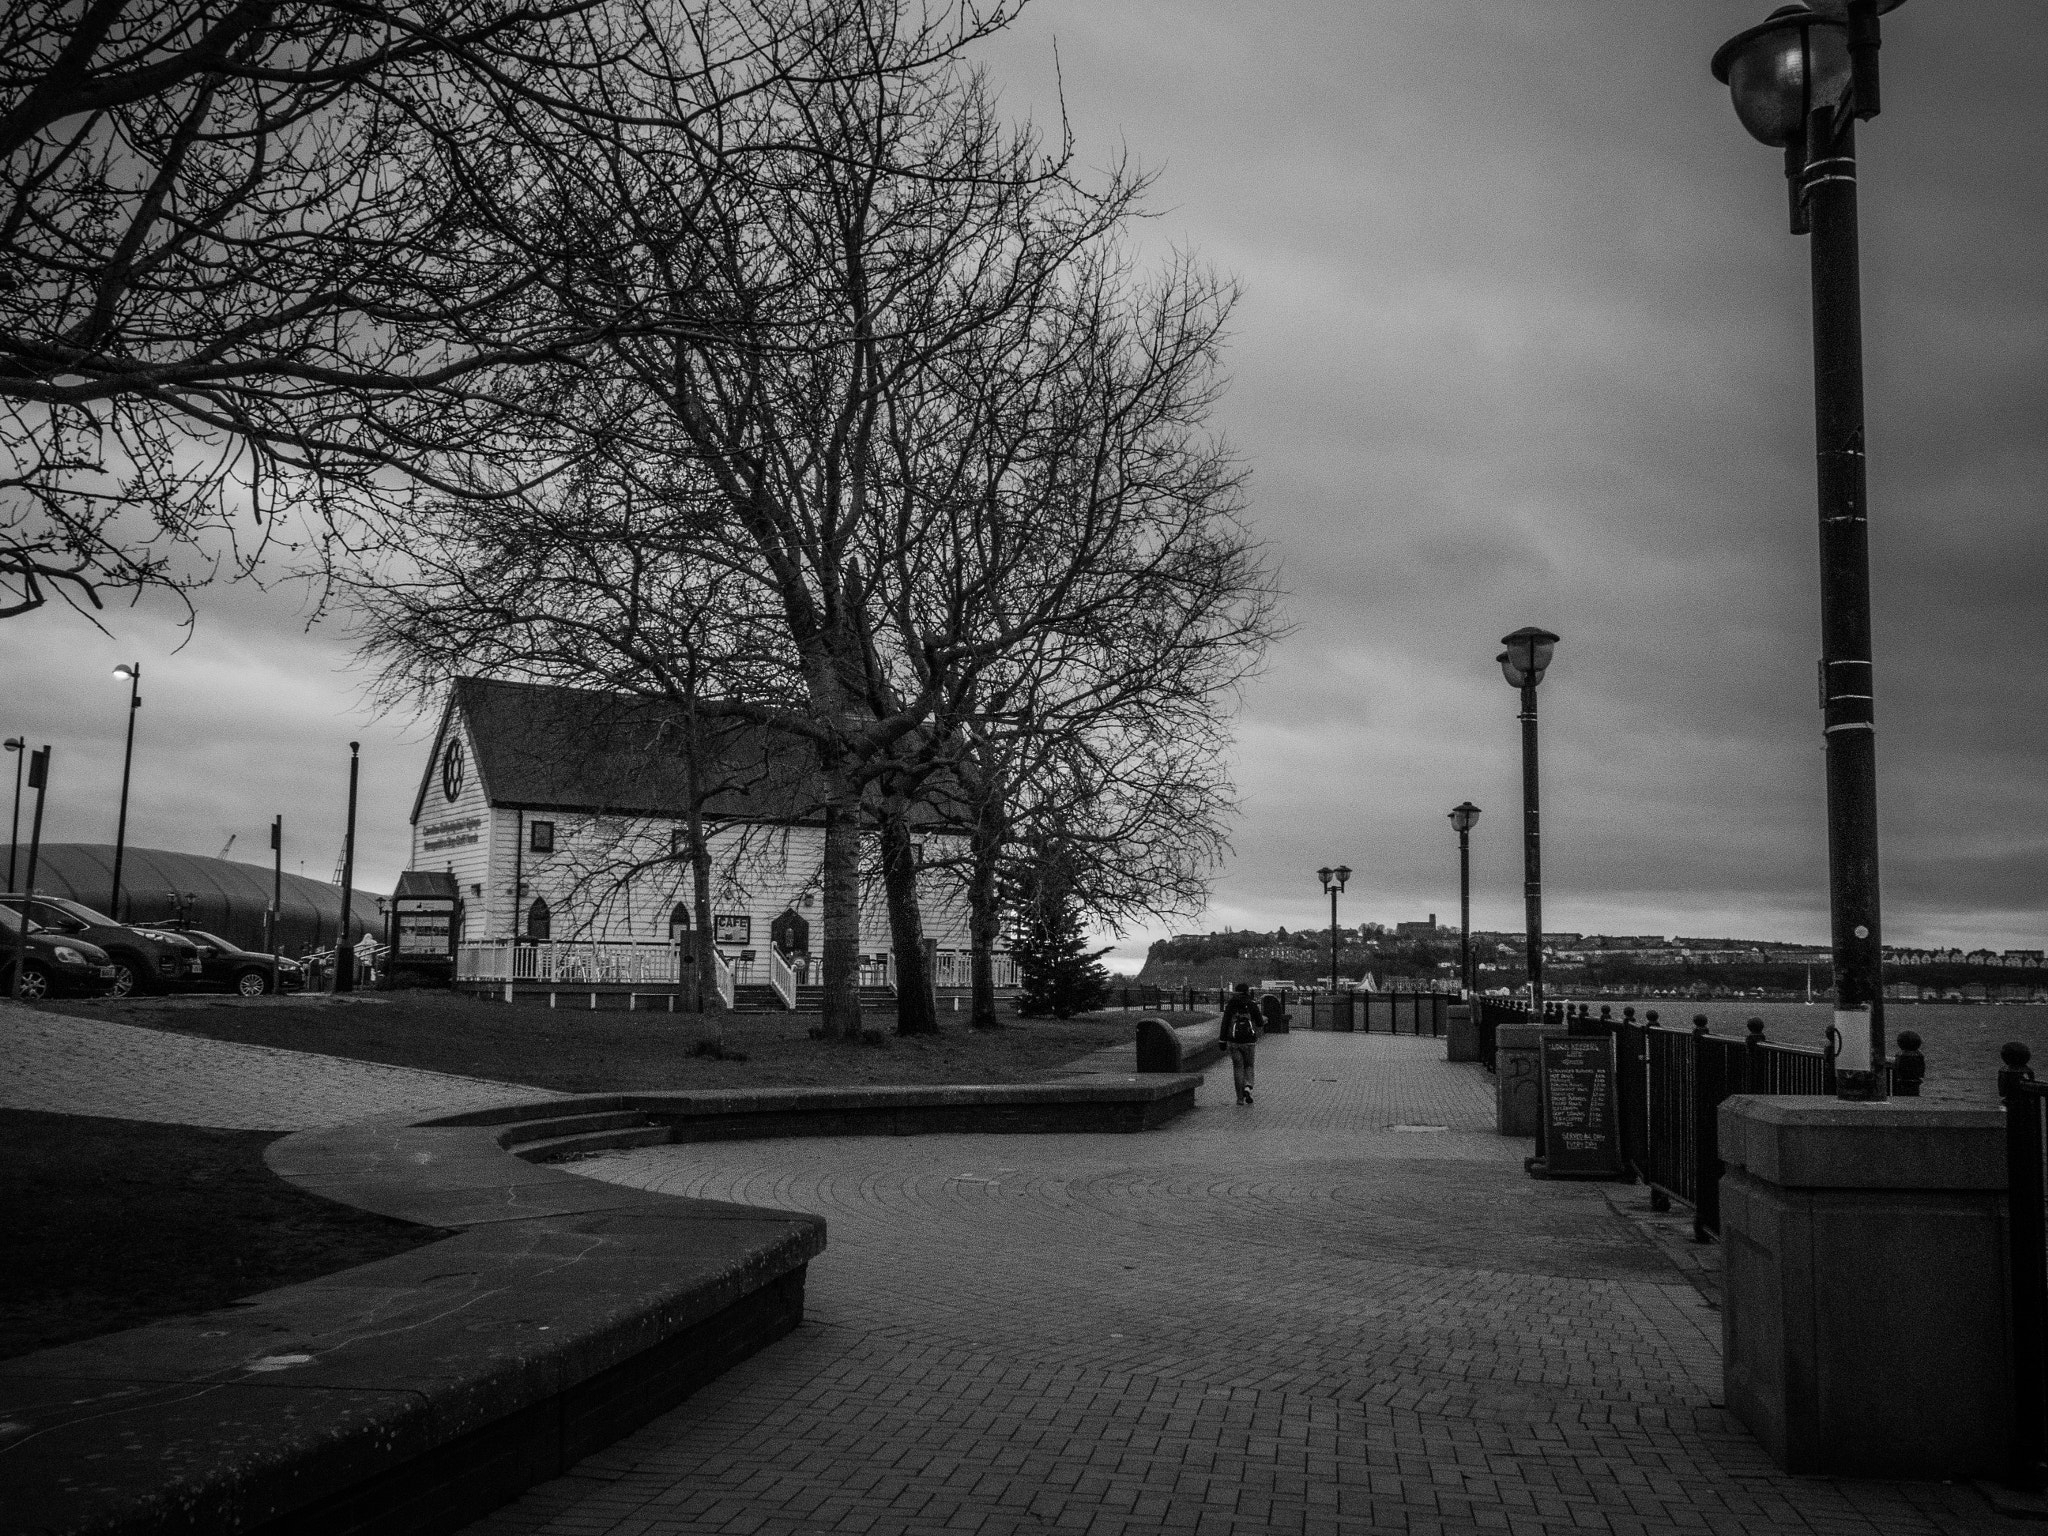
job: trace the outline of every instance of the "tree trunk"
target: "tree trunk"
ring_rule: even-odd
[[[824,1037],[858,1040],[862,1026],[858,981],[860,919],[859,874],[861,815],[858,793],[846,790],[842,778],[834,803],[827,805],[822,880],[821,917],[824,932],[821,947],[823,997],[821,1026]]]
[[[917,883],[916,859],[905,802],[894,798],[881,815],[881,864],[895,959],[898,1035],[937,1034],[938,1026],[931,973],[923,933]]]
[[[971,965],[971,1026],[977,1028],[998,1028],[993,978],[993,948],[1000,931],[1000,910],[998,896],[998,859],[1001,842],[986,814],[977,823],[973,833],[969,887],[969,926]]]

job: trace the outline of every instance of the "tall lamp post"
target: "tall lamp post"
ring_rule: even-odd
[[[125,838],[136,714],[140,706],[139,689],[140,663],[124,663],[114,667],[112,676],[130,681],[131,693],[127,723],[123,770],[111,884],[109,913],[118,924],[122,919],[120,905]]]
[[[1505,649],[1497,659],[1510,686],[1519,690],[1523,767],[1525,888],[1526,972],[1532,1010],[1540,1019],[1543,1007],[1542,926],[1537,691],[1560,637],[1537,627],[1526,626],[1502,638]]]
[[[1352,871],[1349,867],[1340,865],[1335,868],[1323,867],[1316,872],[1330,900],[1331,999],[1333,1011],[1339,980],[1337,905],[1338,895],[1344,888]]]
[[[351,938],[354,864],[360,742],[351,742],[348,798],[343,857],[340,934],[336,944],[333,989],[336,993],[352,992],[355,988],[354,957]]]
[[[19,844],[19,820],[23,765],[28,755],[26,738],[16,737],[5,740],[5,751],[16,755],[17,774],[14,792],[8,872],[8,890],[11,894],[16,888],[16,862]]]
[[[1467,800],[1448,813],[1459,839],[1461,940],[1460,945],[1460,982],[1462,994],[1469,998],[1473,990],[1470,936],[1470,898],[1469,835],[1482,810]]]
[[[1838,1096],[1871,1101],[1886,1097],[1873,698],[1854,123],[1879,114],[1879,16],[1904,0],[1821,0],[1815,8],[1790,4],[1729,40],[1712,57],[1713,76],[1729,86],[1737,117],[1755,139],[1784,151],[1793,234],[1810,234],[1817,480],[1821,567],[1821,693],[1823,701]]]

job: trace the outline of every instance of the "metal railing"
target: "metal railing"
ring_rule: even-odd
[[[796,981],[792,967],[780,949],[771,947],[770,956],[770,982],[785,1008],[795,1009]]]
[[[1584,1019],[1583,1013],[1573,1026],[1614,1034],[1617,1050],[1617,1097],[1624,1156],[1653,1191],[1653,1203],[1664,1209],[1673,1198],[1693,1207],[1696,1238],[1703,1240],[1720,1229],[1719,1182],[1723,1170],[1718,1147],[1718,1110],[1724,1099],[1741,1094],[1781,1095],[1834,1094],[1836,1087],[1832,1056],[1822,1050],[1766,1042],[1761,1021],[1751,1020],[1747,1039],[1711,1036],[1701,1024],[1686,1032],[1660,1027],[1653,1013],[1647,1022]]]

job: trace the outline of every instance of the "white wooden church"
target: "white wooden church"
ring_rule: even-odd
[[[684,830],[693,782],[702,801],[712,868],[713,943],[720,958],[721,990],[795,1007],[797,993],[815,982],[824,822],[808,745],[751,726],[701,732],[695,753],[687,751],[673,713],[630,697],[580,689],[464,677],[451,686],[412,810],[411,871],[456,896],[456,981],[478,990],[589,985],[661,993],[678,985],[678,947],[694,936],[693,882]],[[939,986],[968,985],[967,907],[960,877],[942,866],[919,876],[924,934],[936,948]],[[865,987],[894,985],[891,939],[877,870],[864,858],[860,977]],[[919,850],[928,862],[958,845],[935,834]],[[998,985],[1015,981],[1009,956],[997,956]]]

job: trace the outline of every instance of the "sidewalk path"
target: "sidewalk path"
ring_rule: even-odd
[[[1232,1106],[1226,1065],[1212,1074],[1199,1109],[1165,1130],[1141,1135],[802,1139],[647,1148],[568,1165],[625,1184],[826,1214],[832,1246],[812,1267],[807,1324],[672,1412],[472,1528],[475,1536],[682,1536],[686,1533],[1243,1533],[1814,1533],[1907,1536],[2009,1529],[1972,1489],[1784,1477],[1719,1403],[1718,1316],[1594,1186],[1531,1182],[1520,1167],[1525,1145],[1493,1135],[1487,1078],[1443,1061],[1441,1041],[1294,1033],[1261,1044],[1257,1107]]]
[[[227,1042],[59,1014],[0,1001],[0,1107],[234,1129],[295,1130],[327,1126],[388,1112],[455,1112],[514,1099],[552,1096],[546,1090],[309,1053]]]

